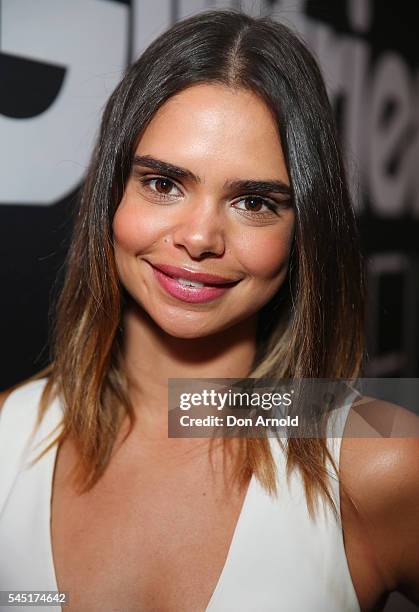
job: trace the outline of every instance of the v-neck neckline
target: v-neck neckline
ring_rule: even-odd
[[[247,515],[250,503],[254,495],[256,484],[256,478],[254,473],[252,473],[244,497],[239,514],[221,571],[214,589],[204,611],[202,612],[212,612],[212,608],[217,600],[225,582],[224,578],[228,568],[232,562],[234,555],[234,551],[243,529],[243,523]],[[49,487],[48,503],[46,512],[47,516],[48,562],[53,590],[59,592],[53,551],[52,532],[52,512],[53,484],[57,461],[58,453],[58,446],[56,443],[51,451],[49,459],[48,481]],[[60,403],[57,399],[57,407],[60,417],[62,414]]]
[[[234,554],[234,550],[237,546],[237,542],[243,529],[243,523],[245,520],[250,503],[253,497],[256,481],[255,473],[252,473],[241,507],[240,511],[233,533],[223,565],[216,584],[209,601],[207,604],[204,612],[211,612],[211,609],[215,603],[217,598],[222,590],[227,569],[232,562]]]

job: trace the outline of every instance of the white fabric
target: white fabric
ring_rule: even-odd
[[[308,515],[301,476],[294,472],[287,488],[285,477],[285,457],[277,442],[271,438],[271,444],[278,470],[278,499],[267,494],[256,479],[252,477],[223,570],[206,610],[212,612],[361,612],[348,568],[341,527],[328,507],[317,513],[315,522]],[[62,412],[58,398],[51,404],[34,438],[30,440],[37,414],[38,403],[46,378],[25,384],[10,394],[0,412],[0,590],[57,590],[51,544],[50,513],[52,479],[56,456],[56,445],[39,461],[30,467],[29,463],[53,438],[44,438],[60,423]],[[329,429],[328,435],[341,436],[351,402],[338,411],[335,429]],[[339,465],[341,437],[330,437],[328,441],[335,460]],[[339,483],[331,474],[332,493],[339,509]],[[66,606],[43,606],[34,609],[49,612],[65,612]],[[14,606],[14,611],[27,611],[28,607]],[[11,607],[0,606],[0,611],[9,612]]]

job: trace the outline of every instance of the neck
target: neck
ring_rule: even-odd
[[[134,303],[128,303],[123,315],[124,337],[124,362],[130,385],[130,396],[137,418],[137,422],[142,430],[152,434],[161,432],[167,437],[167,407],[168,378],[234,378],[245,377],[252,367],[256,350],[256,316],[209,336],[196,338],[179,338],[170,335],[156,325],[146,312]]]

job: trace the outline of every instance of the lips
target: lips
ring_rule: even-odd
[[[154,277],[165,293],[180,301],[188,303],[207,303],[218,299],[230,291],[233,287],[239,283],[241,279],[237,280],[233,280],[216,275],[200,272],[196,272],[187,269],[169,265],[156,265],[150,264]],[[197,285],[191,285],[187,282],[200,283]]]
[[[210,286],[232,286],[238,283],[240,279],[234,279],[212,274],[202,272],[166,264],[150,264],[154,268],[174,279],[184,279]]]

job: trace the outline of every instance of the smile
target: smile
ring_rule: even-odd
[[[152,265],[153,274],[156,280],[166,293],[182,301],[190,303],[205,303],[219,298],[233,288],[239,281],[235,281],[222,284],[218,283],[213,285],[209,283],[204,283],[181,277],[176,277],[170,276]]]

